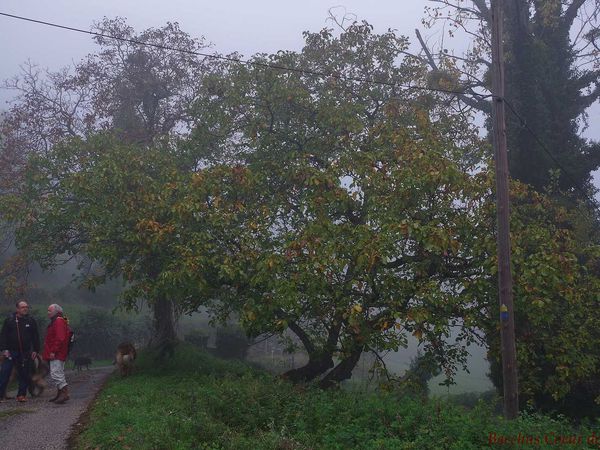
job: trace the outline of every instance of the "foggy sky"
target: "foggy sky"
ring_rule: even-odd
[[[419,28],[434,40],[440,37],[440,31],[423,30],[421,22],[428,0],[377,0],[371,3],[364,0],[253,0],[230,0],[214,1],[174,0],[167,2],[163,0],[1,0],[0,11],[88,30],[93,23],[105,16],[111,18],[117,16],[126,17],[129,24],[139,31],[149,27],[160,27],[168,21],[178,21],[183,31],[195,37],[203,36],[214,44],[213,50],[222,53],[237,51],[246,56],[259,52],[271,53],[281,49],[300,50],[303,43],[302,32],[319,30],[331,24],[327,19],[329,9],[333,7],[339,15],[345,10],[374,25],[376,33],[392,28],[414,41],[414,28]],[[58,69],[79,60],[96,49],[90,36],[8,18],[0,16],[0,81],[19,73],[19,65],[28,59],[50,69]],[[584,136],[600,140],[600,108],[597,103],[590,111],[590,128],[584,132]],[[467,39],[456,39],[445,43],[450,48],[464,49],[467,45]],[[0,110],[7,108],[5,102],[14,94],[0,88]]]
[[[317,31],[328,25],[327,18],[329,8],[336,6],[336,0],[311,0],[291,1],[261,0],[247,1],[235,0],[213,1],[175,0],[167,2],[163,0],[91,0],[79,1],[57,0],[2,0],[0,4],[0,11],[89,30],[92,23],[106,16],[110,18],[117,16],[126,17],[129,24],[138,31],[150,27],[160,27],[168,21],[179,22],[181,29],[195,37],[203,36],[214,45],[214,50],[223,53],[238,51],[247,56],[260,52],[270,53],[283,49],[299,50],[303,44],[302,31]],[[91,36],[30,23],[0,16],[0,79],[5,79],[18,73],[20,64],[29,58],[44,67],[57,68],[78,60],[95,49]],[[360,20],[365,19],[375,26],[376,31],[383,32],[390,28],[397,29],[401,34],[414,35],[414,29],[420,25],[425,0],[376,0],[376,6],[364,0],[343,0],[346,10],[356,14]],[[10,94],[0,91],[0,101],[4,102]],[[337,7],[336,12],[343,12],[343,7]]]

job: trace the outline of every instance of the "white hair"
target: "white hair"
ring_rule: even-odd
[[[58,313],[63,313],[63,309],[60,305],[56,304],[52,304],[48,307],[53,309],[55,314]]]

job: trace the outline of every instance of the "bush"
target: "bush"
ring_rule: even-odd
[[[217,329],[216,346],[214,353],[217,356],[228,359],[245,359],[248,351],[250,342],[243,331],[239,328],[235,327],[230,327],[228,328],[221,328]]]
[[[104,309],[96,308],[87,308],[70,317],[70,324],[75,333],[76,343],[73,349],[73,353],[79,355],[86,355],[97,359],[112,358],[119,343],[126,341],[131,342],[138,348],[144,346],[150,337],[152,330],[150,320],[144,316],[123,317]]]
[[[183,343],[176,348],[174,358],[156,365],[154,353],[143,352],[137,362],[138,371],[127,379],[113,378],[92,408],[89,425],[80,437],[78,448],[109,448],[169,449],[173,448],[238,449],[449,449],[462,450],[487,448],[492,435],[514,437],[520,434],[543,437],[552,433],[563,436],[591,436],[592,429],[574,427],[565,420],[524,413],[516,421],[505,421],[496,414],[490,404],[479,401],[471,411],[442,399],[429,400],[401,395],[396,392],[368,392],[324,391],[310,386],[298,387],[238,362],[221,360],[199,351],[190,345]],[[516,445],[502,445],[502,448],[522,448]],[[550,448],[542,444],[539,448]]]
[[[206,349],[209,336],[205,334],[198,330],[192,330],[184,335],[184,341],[197,347],[201,349]]]

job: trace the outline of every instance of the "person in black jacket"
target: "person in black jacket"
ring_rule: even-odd
[[[3,323],[0,333],[0,349],[5,357],[0,370],[0,394],[1,398],[6,398],[6,390],[13,367],[16,365],[19,383],[17,397],[17,401],[22,402],[26,402],[26,393],[29,382],[29,366],[34,358],[35,359],[40,349],[40,342],[38,328],[36,323],[33,317],[29,316],[29,307],[26,301],[20,299],[16,304],[16,311],[8,316]]]

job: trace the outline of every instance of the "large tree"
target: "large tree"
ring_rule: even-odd
[[[465,154],[479,151],[480,141],[463,116],[451,114],[435,97],[394,85],[420,81],[423,69],[409,58],[397,66],[397,57],[406,49],[407,41],[391,32],[376,36],[368,24],[356,24],[337,37],[330,30],[305,34],[306,44],[302,51],[257,56],[252,67],[224,67],[222,72],[206,81],[196,109],[198,122],[186,149],[199,160],[198,179],[206,181],[213,169],[234,161],[238,168],[226,178],[227,189],[203,191],[195,187],[179,210],[186,212],[189,235],[182,234],[180,253],[190,262],[176,267],[172,279],[185,266],[186,279],[194,279],[194,267],[206,267],[204,244],[216,238],[205,233],[219,205],[228,212],[217,217],[235,217],[236,227],[220,241],[223,249],[221,280],[233,293],[220,303],[223,309],[240,313],[244,325],[252,334],[293,332],[309,355],[309,364],[285,374],[295,381],[319,378],[326,387],[349,377],[363,350],[382,351],[406,345],[406,335],[412,332],[451,374],[464,355],[463,345],[475,339],[467,328],[456,346],[445,339],[451,326],[477,304],[467,295],[462,295],[462,284],[479,270],[470,254],[482,186],[474,167],[466,163]],[[307,72],[264,68],[268,65],[293,67]],[[361,77],[386,81],[389,85],[355,80]],[[313,72],[329,73],[330,77],[320,77]]]
[[[598,16],[600,5],[597,0],[504,0],[504,35],[506,94],[509,105],[507,129],[510,171],[512,177],[531,185],[541,192],[557,178],[563,190],[575,189],[579,198],[585,198],[585,191],[591,189],[591,173],[600,166],[600,145],[581,137],[581,132],[587,125],[587,110],[600,96],[600,73]],[[424,51],[423,56],[433,70],[430,81],[465,92],[459,98],[466,104],[487,114],[491,112],[489,102],[469,95],[475,91],[490,90],[490,2],[486,0],[430,0],[434,5],[428,8],[428,25],[444,25],[444,32],[472,40],[469,49],[465,54],[457,54],[448,50],[450,46],[444,37],[439,47],[430,51],[422,40]]]
[[[597,343],[597,337],[583,316],[598,314],[598,305],[594,298],[586,295],[593,287],[599,271],[593,255],[599,240],[597,207],[586,200],[594,194],[591,176],[600,163],[600,145],[580,136],[587,125],[587,110],[600,96],[600,66],[598,42],[598,15],[600,4],[595,0],[554,1],[504,0],[504,47],[506,59],[507,130],[511,176],[560,201],[567,209],[561,210],[546,199],[525,199],[522,195],[514,196],[512,229],[517,336],[520,368],[521,398],[545,409],[558,408],[570,414],[587,414],[594,409],[593,400],[600,392],[593,381],[598,375],[598,352],[593,343],[588,349],[581,340],[571,336],[576,328],[588,342]],[[429,9],[429,25],[444,23],[450,35],[460,35],[472,38],[470,50],[460,55],[452,53],[447,42],[432,53],[422,40],[423,56],[433,70],[429,81],[444,84],[464,93],[457,95],[459,101],[486,114],[490,113],[489,102],[469,96],[473,91],[484,92],[489,89],[490,2],[483,0],[431,0],[435,5]],[[492,379],[497,387],[502,386],[498,368],[498,334],[491,321],[486,330],[488,345],[492,355]],[[532,289],[533,280],[560,271],[561,261],[564,265],[562,273],[547,284],[557,289]],[[578,364],[575,360],[577,352],[588,355]],[[545,205],[546,215],[537,214],[541,204]],[[558,358],[570,359],[569,364],[558,364]],[[529,229],[522,229],[523,222],[531,224]],[[552,332],[547,334],[548,324],[552,324]],[[577,204],[582,199],[588,207]],[[542,265],[545,275],[539,275]],[[530,294],[538,291],[536,299]],[[491,309],[492,318],[497,314]]]
[[[180,169],[177,165],[177,159],[168,148],[157,148],[123,143],[106,133],[82,139],[74,138],[55,144],[46,155],[30,155],[24,174],[23,186],[18,194],[7,195],[0,197],[0,205],[7,213],[7,218],[16,225],[16,242],[19,250],[47,270],[55,267],[61,259],[83,254],[91,264],[84,284],[92,289],[110,279],[122,278],[125,283],[122,297],[126,307],[133,309],[145,303],[153,310],[155,322],[155,344],[167,344],[176,339],[174,325],[177,300],[176,293],[163,284],[160,276],[164,263],[173,259],[167,245],[161,247],[145,237],[146,229],[158,230],[169,211],[170,196],[165,192],[165,186],[176,182]]]
[[[197,90],[201,72],[207,69],[206,61],[189,53],[205,48],[203,40],[192,38],[180,29],[177,23],[167,23],[164,27],[136,32],[122,19],[105,19],[93,26],[93,31],[104,35],[94,37],[100,49],[72,67],[52,72],[42,70],[30,63],[23,65],[23,71],[4,85],[16,92],[11,108],[4,115],[0,130],[3,140],[0,150],[0,195],[19,195],[25,187],[24,174],[30,160],[44,157],[55,158],[53,147],[68,139],[75,143],[80,139],[84,141],[99,133],[110,132],[125,142],[140,148],[150,148],[154,145],[170,146],[180,136],[189,130],[187,112]],[[174,313],[172,301],[162,298],[152,303],[157,310],[157,329],[172,330]],[[73,248],[64,242],[64,251],[85,248],[81,247],[87,237],[79,234]],[[61,183],[50,172],[48,182]],[[31,261],[34,255],[24,253],[23,257]],[[79,200],[73,197],[73,205],[77,205]],[[77,167],[70,167],[70,171],[77,172]],[[150,44],[145,46],[132,41]],[[57,244],[57,251],[62,248]]]

